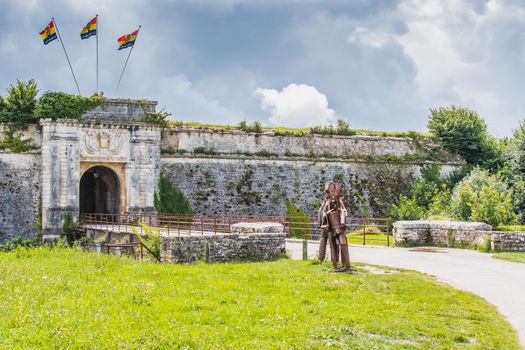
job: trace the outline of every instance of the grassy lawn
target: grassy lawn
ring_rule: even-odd
[[[502,252],[498,253],[495,253],[491,256],[494,258],[508,261],[518,263],[525,263],[525,252]]]
[[[335,274],[327,272],[326,266],[284,259],[272,262],[185,265],[142,263],[126,258],[84,253],[76,249],[33,248],[0,254],[0,348],[87,349],[91,348],[132,349],[225,349],[314,349],[337,348],[374,349],[519,349],[517,336],[501,315],[481,298],[437,283],[431,277],[413,272],[399,272],[395,270],[382,274],[373,274],[362,269],[356,274]]]
[[[387,238],[386,234],[376,234],[366,233],[366,245],[370,245],[387,246]],[[351,234],[346,236],[350,244],[363,244],[363,236],[359,234]],[[394,240],[391,234],[389,239],[390,246],[394,246]]]

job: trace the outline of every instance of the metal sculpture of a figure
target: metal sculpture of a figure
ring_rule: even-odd
[[[348,246],[346,234],[346,219],[347,211],[343,201],[343,193],[340,185],[332,181],[325,184],[324,192],[324,199],[318,211],[318,221],[321,232],[321,239],[319,249],[319,261],[325,261],[327,242],[330,241],[330,247],[331,259],[334,270],[342,272],[350,269],[350,263]],[[339,260],[341,260],[342,267],[338,269]]]

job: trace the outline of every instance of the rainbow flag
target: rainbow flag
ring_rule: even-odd
[[[133,46],[136,40],[139,30],[137,30],[129,34],[125,35],[121,37],[117,40],[119,46],[118,50],[124,49]]]
[[[80,34],[81,38],[82,39],[86,39],[92,36],[97,34],[97,17],[95,17],[84,27],[82,29]]]
[[[45,28],[44,30],[43,30],[39,33],[43,41],[44,45],[46,45],[50,42],[56,39],[57,39],[57,34],[54,26],[54,22],[52,20]]]

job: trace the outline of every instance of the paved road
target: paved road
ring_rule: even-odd
[[[512,263],[492,258],[490,254],[476,252],[472,250],[433,248],[427,251],[417,249],[362,246],[351,245],[350,250],[350,256],[352,261],[410,269],[418,271],[435,276],[439,281],[445,282],[458,289],[475,293],[497,307],[501,313],[505,316],[517,331],[520,337],[521,343],[525,349],[525,264]],[[287,249],[294,259],[302,259],[302,242],[290,240],[287,243]],[[318,243],[310,242],[308,248],[309,257],[313,257],[317,254]]]

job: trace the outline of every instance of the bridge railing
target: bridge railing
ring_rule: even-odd
[[[150,213],[128,213],[116,214],[82,213],[80,219],[82,225],[91,225],[103,229],[115,231],[131,232],[133,227],[141,234],[143,229],[140,223],[160,228],[163,234],[172,235],[183,235],[231,233],[231,225],[242,222],[277,222],[283,225],[288,236],[303,239],[320,239],[321,233],[317,223],[306,216],[266,216],[254,215],[174,214]],[[390,226],[391,220],[387,218],[359,218],[347,217],[347,236],[352,244],[370,244],[390,246],[392,242]]]

